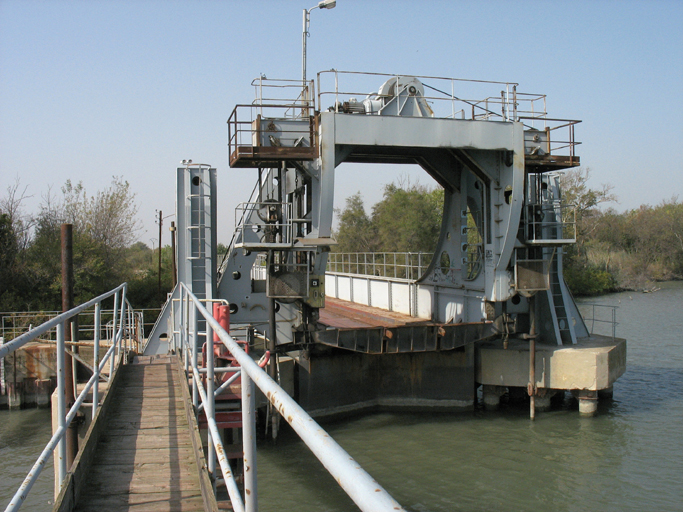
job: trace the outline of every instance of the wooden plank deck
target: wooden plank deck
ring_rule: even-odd
[[[112,404],[112,412],[97,445],[97,451],[75,510],[79,512],[115,512],[122,511],[145,512],[179,512],[204,510],[199,471],[192,441],[192,432],[186,416],[181,379],[174,363],[167,357],[139,358],[132,364],[122,366],[118,371],[123,373]]]

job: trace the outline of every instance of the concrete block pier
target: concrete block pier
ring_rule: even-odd
[[[537,409],[542,410],[549,407],[550,397],[558,391],[571,391],[579,402],[580,414],[591,415],[597,411],[598,393],[602,396],[611,394],[613,384],[626,370],[626,340],[594,335],[580,340],[573,346],[536,344],[535,384]],[[506,349],[500,339],[477,344],[476,382],[484,386],[484,402],[486,407],[496,407],[501,395],[509,388],[527,388],[529,381],[529,342],[525,340],[511,339]]]

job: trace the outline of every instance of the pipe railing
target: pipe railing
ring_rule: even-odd
[[[59,311],[24,311],[20,312],[0,312],[0,336],[9,341],[31,330],[34,325],[39,325],[61,314]],[[85,311],[79,315],[78,324],[78,339],[87,341],[80,341],[78,346],[92,346],[92,340],[95,334],[94,311]],[[145,309],[136,309],[134,313],[136,320],[135,326],[137,337],[141,343],[145,338],[145,332],[149,332],[154,323],[145,321],[145,311],[148,319],[152,318],[157,319],[161,308],[147,308]],[[106,329],[107,325],[111,325],[111,320],[114,310],[102,308],[100,329]],[[52,330],[34,341],[49,343],[56,341],[56,332]],[[105,334],[107,339],[111,339],[111,333]],[[100,332],[100,340],[104,333]]]
[[[6,356],[53,329],[56,329],[57,349],[57,369],[58,427],[43,451],[6,508],[4,512],[13,512],[20,508],[55,448],[57,448],[55,467],[60,487],[64,484],[67,473],[66,432],[90,390],[93,389],[92,417],[97,413],[99,398],[98,384],[100,376],[108,361],[110,365],[110,379],[116,370],[115,363],[120,353],[128,347],[128,341],[123,346],[124,334],[132,331],[129,322],[134,317],[130,313],[130,306],[126,298],[127,284],[124,283],[116,288],[66,312],[59,315],[0,347],[0,358]],[[65,326],[67,321],[85,310],[94,307],[94,322],[96,326],[94,337],[94,373],[81,392],[67,413],[66,409],[65,384],[65,357],[66,353]],[[113,330],[116,334],[109,348],[100,361],[98,361],[100,336],[101,302],[113,296],[114,300]]]
[[[589,331],[590,335],[596,334],[596,328],[601,331],[600,327],[607,327],[611,334],[612,342],[616,337],[616,329],[618,325],[616,317],[616,311],[619,306],[583,302],[579,304],[579,309],[583,309],[586,314],[582,316],[587,327],[590,323],[590,327]],[[586,311],[590,308],[590,314]]]
[[[332,252],[328,254],[326,272],[367,275],[379,277],[396,278],[418,280],[428,269],[433,257],[433,253],[389,252],[338,253]]]
[[[217,457],[234,511],[256,512],[258,508],[255,422],[255,386],[259,388],[274,407],[289,424],[360,509],[365,512],[400,511],[405,510],[340,446],[252,359],[212,316],[202,303],[185,285],[181,283],[180,328],[177,332],[181,339],[186,373],[192,376],[193,404],[197,411],[202,405],[205,412],[209,431],[209,470],[212,471],[212,458]],[[244,476],[245,495],[243,500],[233,476],[219,434],[215,418],[215,410],[214,369],[213,362],[214,332],[240,366],[242,397]],[[207,344],[207,356],[205,372],[197,365],[200,337],[204,337]],[[200,316],[206,323],[206,330],[202,334],[198,329]],[[206,376],[206,389],[202,382],[202,375]]]
[[[409,75],[333,70],[322,71],[317,74],[317,106],[322,109],[323,101],[326,97],[334,97],[333,109],[338,112],[338,106],[351,97],[373,96],[380,80],[407,78],[418,78],[425,88],[433,92],[422,96],[430,105],[436,118],[456,118],[456,114],[461,108],[466,112],[472,111],[472,119],[482,118],[506,121],[516,121],[518,107],[532,101],[537,95],[524,94],[519,97],[516,91],[518,84],[514,82],[491,81],[417,75]],[[344,81],[343,89],[339,86],[340,79]],[[329,84],[331,75],[334,84]],[[370,86],[372,92],[367,91]]]

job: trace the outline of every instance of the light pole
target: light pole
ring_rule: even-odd
[[[310,12],[316,8],[325,9],[333,9],[336,5],[336,0],[322,0],[315,6],[309,9],[303,9],[303,23],[302,46],[302,86],[305,91],[306,87],[306,60],[307,62],[306,46],[307,38],[309,35],[308,31],[310,23]]]

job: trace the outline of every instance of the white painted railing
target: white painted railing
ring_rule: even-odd
[[[255,386],[257,386],[361,510],[365,512],[400,511],[405,510],[340,446],[256,363],[220,325],[207,310],[202,302],[185,285],[181,283],[180,311],[178,329],[174,328],[174,337],[170,346],[182,347],[186,372],[192,376],[193,404],[197,410],[204,409],[209,427],[209,469],[212,470],[212,458],[217,457],[234,511],[256,512],[258,508],[255,421]],[[215,370],[212,357],[207,357],[206,366],[202,367],[197,363],[201,338],[206,339],[208,356],[214,353],[214,332],[240,365],[242,396],[244,479],[245,495],[243,499],[236,484],[226,457],[215,420],[215,397],[218,390],[213,389]],[[198,328],[200,317],[206,321],[206,332],[200,332]],[[201,374],[206,374],[206,389],[201,380]],[[176,330],[180,339],[175,340]]]
[[[336,272],[327,272],[325,276],[325,295],[355,303],[378,308],[411,316],[429,318],[431,317],[431,294],[426,290],[421,290],[415,280]]]
[[[58,428],[6,508],[4,512],[13,512],[20,508],[55,448],[57,447],[57,458],[55,466],[60,487],[63,483],[67,473],[66,432],[90,390],[93,389],[92,417],[94,418],[98,407],[98,384],[101,374],[108,360],[110,365],[110,379],[114,374],[116,367],[115,362],[121,350],[129,350],[132,341],[128,338],[124,338],[125,334],[134,332],[134,322],[131,308],[126,299],[126,282],[116,288],[79,306],[59,315],[0,347],[0,359],[6,356],[39,337],[56,328],[57,359]],[[94,308],[94,373],[67,414],[65,394],[65,379],[73,377],[65,375],[65,358],[66,354],[65,327],[68,320],[91,308]],[[116,333],[111,345],[101,360],[98,360],[100,339],[101,302],[113,296],[114,300],[112,332]]]

